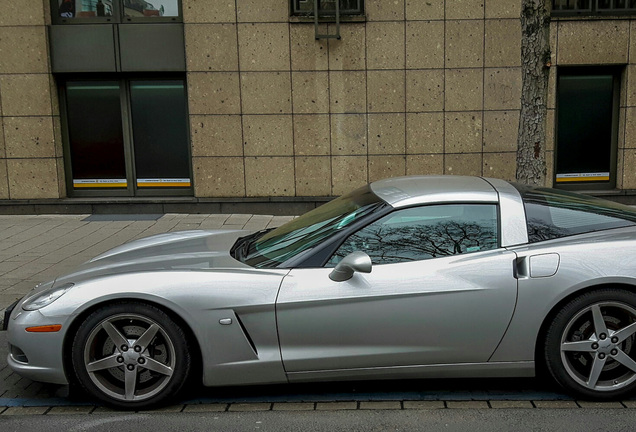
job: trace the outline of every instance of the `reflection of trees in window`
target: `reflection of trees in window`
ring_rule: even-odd
[[[569,231],[544,222],[538,219],[528,219],[528,232],[529,242],[531,243],[553,239],[563,237],[569,235]]]
[[[382,264],[421,260],[493,249],[497,247],[496,224],[494,220],[485,222],[446,221],[429,224],[401,224],[397,226],[378,224],[373,224],[350,236],[337,251],[330,261],[333,266],[352,251],[364,251],[370,256],[374,264]]]

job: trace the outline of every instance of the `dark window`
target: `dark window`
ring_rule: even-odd
[[[191,183],[185,88],[183,79],[84,80],[68,80],[61,86],[64,90],[66,127],[68,138],[69,190],[72,195],[134,195],[153,194],[172,195],[191,194]]]
[[[318,7],[320,15],[324,15],[335,14],[337,0],[291,0],[291,9],[292,15],[305,16],[313,16],[314,12],[314,1],[318,1]],[[364,0],[339,0],[339,11],[341,15],[360,15],[364,14]]]
[[[630,207],[616,203],[585,195],[547,188],[534,188],[518,184],[514,184],[523,197],[527,220],[529,242],[531,243],[579,234],[609,229],[636,225],[636,211]]]
[[[561,15],[569,16],[576,15],[613,15],[636,14],[636,0],[552,0],[552,14],[556,16]]]
[[[498,247],[498,221],[496,205],[468,204],[450,204],[446,205],[434,205],[397,210],[365,227],[347,238],[328,262],[327,266],[335,266],[342,258],[355,251],[362,251],[368,254],[374,264],[383,264],[422,260],[494,249]]]
[[[108,22],[150,21],[181,21],[181,9],[180,0],[51,0],[53,20],[54,24]]]
[[[613,188],[615,184],[615,165],[617,141],[618,88],[620,80],[619,71],[593,68],[561,68],[558,78],[557,97],[557,129],[555,179],[557,185],[565,187],[575,185],[590,189],[590,184],[596,184],[596,188]]]

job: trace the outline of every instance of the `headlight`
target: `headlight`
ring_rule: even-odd
[[[36,294],[26,300],[22,305],[22,309],[29,311],[37,310],[48,305],[52,303],[63,295],[67,291],[75,285],[72,283],[67,283],[56,287],[50,288]]]

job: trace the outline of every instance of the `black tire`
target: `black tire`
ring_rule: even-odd
[[[187,339],[182,329],[163,311],[153,306],[136,302],[123,302],[105,306],[90,314],[78,328],[72,344],[72,364],[78,383],[91,395],[110,406],[122,409],[136,410],[152,408],[166,404],[178,395],[188,381],[188,377],[192,368],[192,361]]]
[[[567,391],[577,397],[594,400],[611,400],[625,397],[636,389],[636,294],[626,290],[607,288],[586,293],[568,302],[554,318],[546,334],[544,350],[546,366],[552,377]]]

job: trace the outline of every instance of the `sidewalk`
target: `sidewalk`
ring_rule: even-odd
[[[17,299],[25,295],[38,283],[48,281],[82,263],[112,248],[135,239],[172,231],[199,229],[245,229],[256,230],[280,225],[292,219],[294,216],[276,216],[241,214],[167,214],[163,215],[56,215],[0,216],[0,313],[0,322],[6,308]]]

